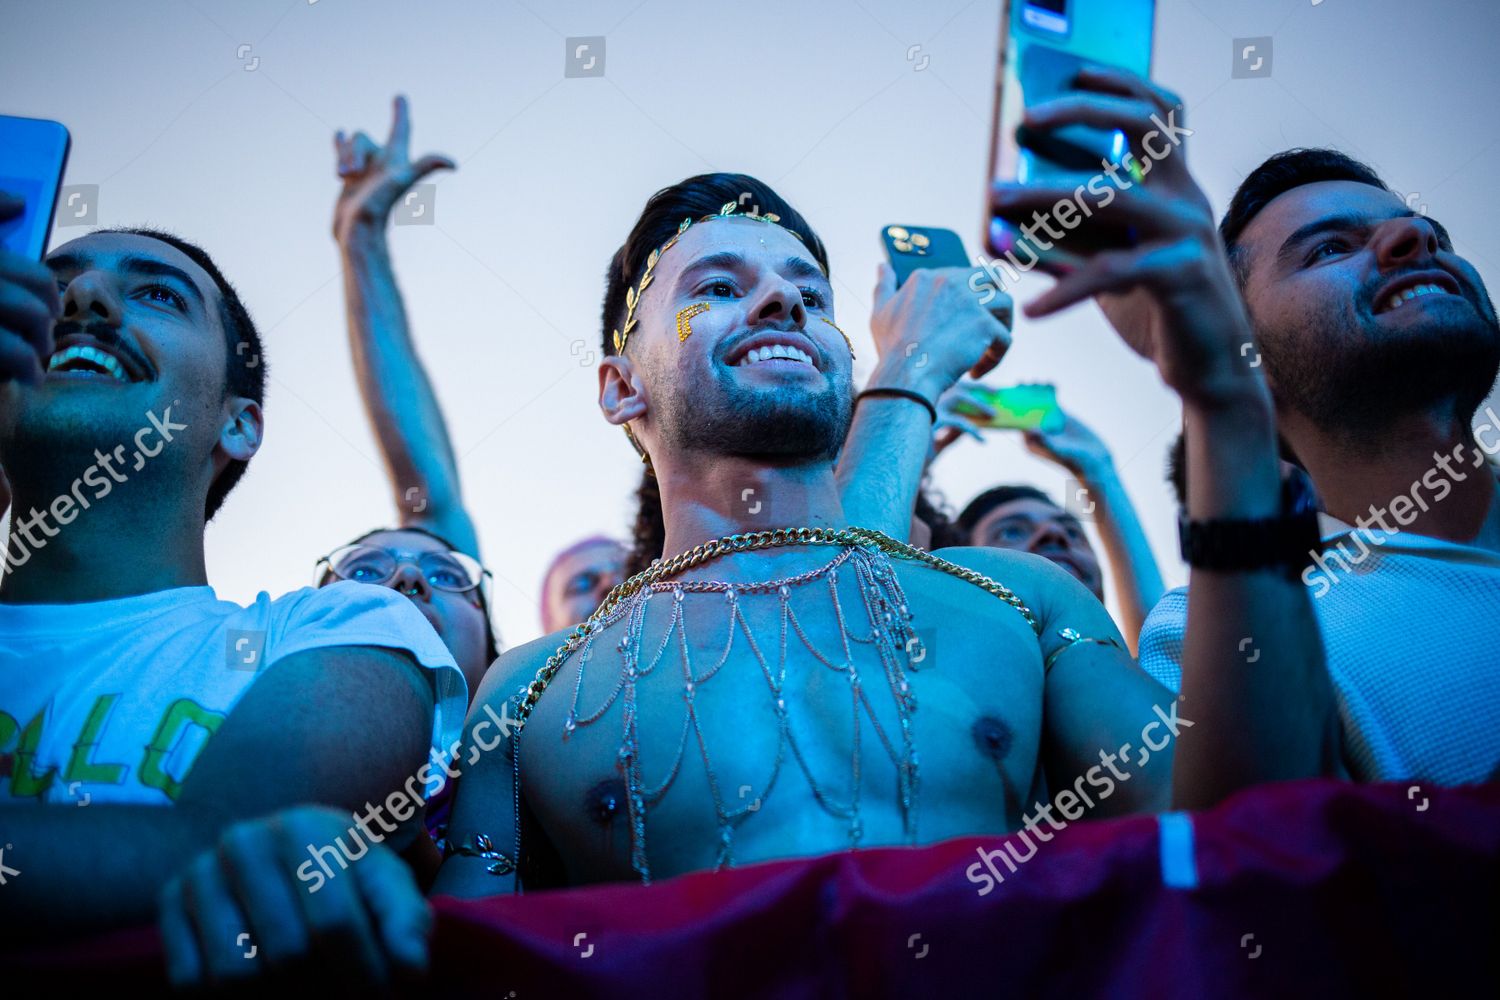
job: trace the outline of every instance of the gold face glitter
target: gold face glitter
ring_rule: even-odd
[[[692,333],[690,321],[693,317],[709,310],[710,304],[701,302],[689,305],[678,312],[676,316],[676,329],[680,344],[685,341]]]

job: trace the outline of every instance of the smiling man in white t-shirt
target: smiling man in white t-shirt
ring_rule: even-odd
[[[159,888],[183,863],[234,821],[304,802],[361,812],[410,786],[431,754],[455,744],[467,693],[449,651],[409,601],[386,589],[346,583],[241,605],[217,599],[205,576],[203,528],[261,444],[264,375],[259,338],[233,290],[201,249],[163,233],[101,230],[59,247],[41,264],[0,252],[0,459],[12,487],[11,522],[0,585],[0,825],[8,883],[0,898],[0,924],[14,931],[108,926],[150,920]],[[400,850],[419,843],[420,813],[393,826],[380,819],[384,842]]]

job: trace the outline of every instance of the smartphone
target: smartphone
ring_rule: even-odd
[[[889,225],[882,229],[882,241],[899,287],[912,272],[920,268],[965,267],[972,266],[961,239],[956,232],[944,228]]]
[[[19,217],[0,223],[0,244],[10,251],[40,261],[45,253],[70,148],[70,136],[65,126],[55,121],[0,115],[0,190],[25,201],[24,211]]]
[[[961,398],[955,403],[955,408],[973,418],[984,426],[1001,429],[1039,430],[1050,433],[1061,430],[1064,422],[1063,414],[1058,407],[1055,389],[1052,385],[1023,385],[1004,388],[977,386],[970,391],[979,397],[995,411],[995,417],[990,417],[965,406],[965,400]]]
[[[1002,0],[988,180],[1034,182],[1057,176],[1101,173],[1109,163],[1120,165],[1128,148],[1122,132],[1075,125],[1042,133],[1020,126],[1024,109],[1066,94],[1079,70],[1090,64],[1118,67],[1147,77],[1150,73],[1155,0]],[[989,214],[986,196],[984,244],[993,251],[1002,252],[1021,241],[1021,233]]]

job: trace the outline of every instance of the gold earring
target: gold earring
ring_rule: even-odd
[[[684,342],[692,333],[690,322],[691,318],[704,312],[710,308],[709,304],[700,302],[688,306],[679,311],[676,317],[676,326],[679,343]]]
[[[628,424],[621,424],[627,438],[640,457],[648,473],[654,476],[655,472],[648,454],[640,444],[631,430]]]
[[[852,360],[855,356],[854,350],[852,346],[852,342],[846,333],[831,320],[826,317],[819,317],[826,323],[833,327],[845,340],[850,352]]]

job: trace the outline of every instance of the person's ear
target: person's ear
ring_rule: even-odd
[[[260,404],[245,397],[232,397],[226,401],[216,451],[224,455],[227,461],[249,461],[258,450],[263,439],[263,416]]]
[[[603,358],[599,367],[599,406],[607,421],[615,425],[624,425],[647,414],[648,403],[645,385],[629,359],[616,355]]]

